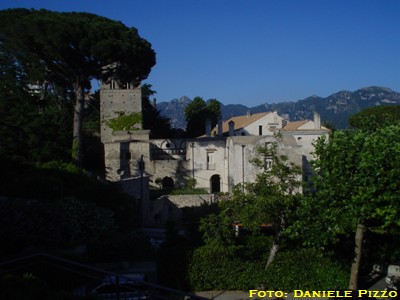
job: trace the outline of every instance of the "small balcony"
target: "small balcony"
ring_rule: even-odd
[[[216,169],[216,165],[217,164],[208,162],[207,165],[207,170],[215,170]]]
[[[152,161],[153,160],[185,160],[186,158],[186,150],[184,149],[172,148],[174,149],[151,149],[150,152]]]

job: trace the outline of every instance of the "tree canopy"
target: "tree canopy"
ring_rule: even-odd
[[[53,95],[48,95],[44,98],[40,90],[32,91],[28,89],[30,83],[24,71],[14,58],[12,54],[2,51],[0,56],[0,156],[15,160],[34,163],[57,159],[60,160],[68,160],[70,156],[70,144],[72,133],[72,129],[70,125],[72,121],[71,114],[72,110],[66,101],[60,101]]]
[[[333,289],[343,289],[348,279],[348,273],[337,261],[326,253],[319,253],[319,250],[300,247],[296,239],[291,239],[286,233],[297,217],[296,211],[302,198],[301,168],[290,162],[275,142],[259,148],[255,157],[252,162],[259,167],[255,182],[236,185],[229,199],[224,199],[217,202],[219,211],[203,219],[200,226],[205,244],[194,251],[189,271],[189,277],[193,286],[198,290],[211,289],[253,289],[261,286],[269,290],[275,290],[312,289],[316,290]]]
[[[44,10],[12,9],[0,11],[0,54],[10,54],[32,84],[37,82],[45,88],[51,86],[59,86],[69,93],[75,101],[74,109],[72,157],[77,165],[82,165],[82,132],[83,112],[86,92],[90,87],[90,80],[99,79],[106,81],[112,79],[122,82],[129,82],[137,85],[148,76],[151,69],[155,64],[155,54],[149,42],[139,36],[136,28],[129,28],[120,22],[111,20],[94,14],[71,12],[55,12]]]
[[[218,120],[221,116],[221,105],[219,101],[215,99],[211,99],[205,102],[203,98],[199,97],[195,97],[191,103],[185,108],[185,116],[187,124],[186,128],[186,132],[188,137],[197,137],[205,134],[205,125],[207,118],[211,123],[211,127],[213,127],[217,124]]]
[[[377,128],[374,132],[359,130],[335,131],[329,141],[322,138],[315,145],[317,159],[314,163],[316,173],[313,182],[314,193],[305,199],[299,211],[303,214],[299,219],[299,229],[304,242],[309,244],[320,245],[326,245],[337,240],[340,236],[351,233],[355,235],[354,262],[350,287],[354,289],[357,285],[357,275],[361,257],[363,234],[366,228],[377,228],[384,230],[400,226],[399,218],[400,204],[398,200],[400,185],[400,163],[398,159],[400,152],[400,124]]]
[[[282,235],[287,228],[292,209],[296,206],[301,195],[301,168],[290,162],[286,156],[280,153],[276,143],[272,143],[258,149],[257,157],[251,162],[260,168],[260,172],[256,176],[255,182],[240,184],[234,187],[231,199],[220,203],[221,211],[219,218],[223,220],[225,228],[231,227],[236,222],[241,223],[245,229],[254,232],[259,232],[261,226],[271,225],[273,229],[273,241],[266,266],[268,266],[274,259],[280,245]],[[221,240],[226,236],[226,232],[219,230],[220,226],[214,226],[215,222],[212,216],[203,226],[207,238],[214,236]]]
[[[349,122],[350,125],[355,128],[373,131],[382,126],[391,125],[400,121],[400,106],[394,106],[381,106],[373,107],[365,109],[358,113],[357,113],[350,117]]]
[[[143,84],[141,88],[142,94],[142,113],[143,117],[142,124],[143,129],[150,129],[150,138],[171,138],[173,135],[173,131],[169,122],[169,119],[160,115],[160,111],[156,109],[155,105],[151,103],[150,97],[157,93],[152,89],[152,85],[148,84]]]

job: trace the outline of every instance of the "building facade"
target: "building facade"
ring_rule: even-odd
[[[196,179],[196,187],[205,189],[211,193],[224,192],[230,192],[233,186],[240,183],[254,181],[259,170],[250,161],[258,155],[257,148],[264,146],[269,143],[277,143],[279,153],[287,156],[289,160],[302,167],[305,173],[309,171],[308,162],[312,157],[312,142],[322,135],[328,135],[329,130],[321,126],[317,113],[313,121],[289,122],[274,112],[254,114],[249,113],[245,116],[233,117],[224,122],[220,122],[216,128],[206,128],[206,135],[195,139],[149,139],[149,131],[142,130],[141,124],[135,124],[128,129],[120,128],[111,128],[112,120],[141,113],[141,99],[140,88],[134,88],[126,85],[122,87],[114,83],[101,87],[101,137],[104,145],[107,180],[114,181],[125,181],[129,179],[147,178],[150,186],[156,186],[160,182],[165,187],[183,187],[190,178]]]

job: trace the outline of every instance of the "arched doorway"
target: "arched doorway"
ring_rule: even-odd
[[[218,174],[214,174],[216,175],[211,176],[210,180],[210,184],[211,190],[210,188],[211,193],[217,193],[221,191],[220,176]]]
[[[165,189],[173,189],[174,187],[174,182],[172,178],[167,176],[162,179],[162,188]]]

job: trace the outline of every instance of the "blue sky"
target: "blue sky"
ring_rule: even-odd
[[[400,1],[396,0],[210,0],[116,0],[112,1],[94,0],[0,0],[0,9],[17,7],[38,8],[60,11],[85,11],[122,21],[125,25],[138,28],[140,35],[151,43],[157,54],[157,62],[146,82],[152,84],[158,102],[170,100],[184,95],[190,97],[200,96],[206,99],[215,98],[225,104],[243,104],[248,106],[285,101],[293,101],[313,95],[325,97],[340,90],[353,90],[372,85],[387,87],[400,92]]]

